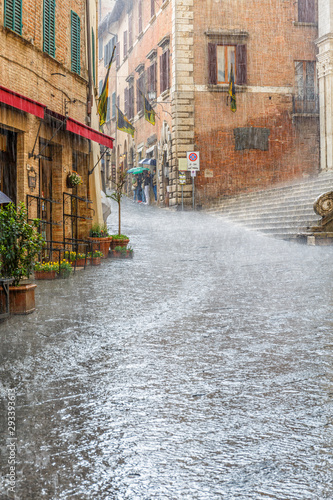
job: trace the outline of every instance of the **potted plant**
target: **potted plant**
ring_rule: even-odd
[[[36,284],[26,283],[21,283],[22,278],[28,278],[32,272],[36,257],[45,244],[44,240],[38,232],[39,220],[35,219],[27,222],[27,212],[24,203],[20,203],[17,208],[11,203],[0,209],[0,247],[1,273],[2,277],[13,279],[13,284],[9,287],[10,311],[15,314],[27,314],[35,311],[35,292]]]
[[[126,180],[126,172],[118,172],[118,180],[116,183],[115,190],[110,196],[113,200],[117,202],[118,206],[118,233],[113,235],[112,236],[112,240],[110,246],[113,251],[117,246],[126,247],[129,242],[129,238],[125,235],[121,235],[121,201],[124,194],[123,192],[123,188],[125,184]]]
[[[95,251],[88,253],[88,258],[90,259],[91,265],[96,266],[101,264],[101,259],[103,256],[103,252],[99,251],[100,250],[95,250]]]
[[[102,258],[107,258],[109,251],[110,243],[112,239],[108,232],[106,224],[100,224],[96,223],[92,225],[90,230],[88,239],[92,245],[92,251],[99,250],[103,253]]]
[[[73,188],[81,184],[82,183],[82,179],[80,175],[75,171],[71,171],[67,176],[66,180],[66,184],[68,188]]]
[[[68,260],[64,259],[60,261],[59,272],[59,277],[65,279],[70,277],[73,271],[73,268],[71,264]]]
[[[73,267],[74,266],[82,267],[86,265],[86,255],[83,253],[77,253],[73,251],[66,251],[65,250],[64,255],[65,260],[69,260]]]
[[[55,279],[57,274],[59,270],[59,264],[56,262],[36,262],[34,266],[34,272],[35,278],[36,280],[45,279]]]
[[[123,247],[125,246],[118,246],[111,250],[111,257],[116,258],[133,258],[133,250],[130,246],[130,248]]]

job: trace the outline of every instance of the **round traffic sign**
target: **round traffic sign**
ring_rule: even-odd
[[[194,152],[189,155],[189,160],[193,162],[197,160],[198,157],[196,153],[194,153]]]

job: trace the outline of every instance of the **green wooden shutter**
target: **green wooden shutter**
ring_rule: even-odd
[[[21,35],[22,33],[22,0],[5,0],[4,9],[5,7],[5,19],[4,26],[12,30]]]
[[[80,73],[80,18],[75,12],[71,11],[71,70],[79,75]]]
[[[43,51],[47,53],[53,57],[55,57],[55,0],[44,0],[44,7],[43,30]]]
[[[92,61],[93,71],[93,75],[94,87],[96,84],[95,65],[95,42],[94,31],[92,27]]]

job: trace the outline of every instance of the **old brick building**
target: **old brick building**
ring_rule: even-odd
[[[113,76],[110,80],[110,107],[109,134],[115,131],[115,104],[119,106],[135,126],[134,138],[117,130],[114,164],[119,165],[137,164],[142,157],[156,159],[159,181],[159,202],[173,205],[180,204],[179,161],[190,151],[200,151],[200,171],[195,180],[195,203],[204,205],[220,195],[232,195],[245,190],[255,190],[277,183],[317,174],[319,170],[319,114],[316,70],[317,0],[280,1],[274,0],[220,2],[211,0],[117,0],[111,12],[101,22],[103,30],[117,46],[117,61]],[[157,114],[155,127],[145,121],[140,90],[149,98]],[[228,92],[232,68],[234,76],[237,111],[232,112]],[[184,189],[185,198],[190,204],[192,193],[191,178],[187,172],[187,183]],[[101,65],[106,64],[104,52],[100,51]]]
[[[95,100],[97,93],[97,11],[95,2],[83,0],[62,1],[46,0],[34,2],[30,0],[7,0],[0,3],[0,188],[15,202],[23,201],[28,205],[29,217],[37,216],[42,220],[41,231],[47,240],[60,241],[86,237],[92,221],[103,221],[100,197],[100,177],[99,166],[91,173],[99,155],[99,143],[112,149],[112,139],[99,132]],[[74,170],[78,172],[83,182],[75,188],[68,187],[67,175]]]

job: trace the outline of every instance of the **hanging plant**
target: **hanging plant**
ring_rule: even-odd
[[[82,179],[80,175],[75,171],[71,171],[67,176],[66,183],[67,181],[67,187],[69,188],[73,188],[81,184],[82,183]]]

